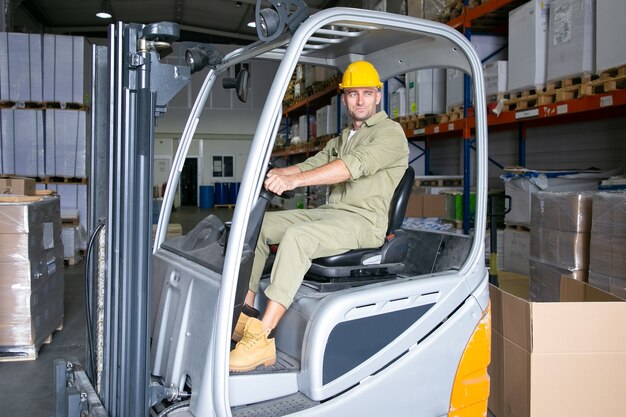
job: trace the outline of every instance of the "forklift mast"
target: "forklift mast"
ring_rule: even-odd
[[[165,114],[167,102],[190,81],[190,67],[164,64],[159,60],[171,50],[171,43],[179,38],[179,27],[176,23],[126,24],[119,22],[110,26],[108,47],[94,46],[92,69],[92,126],[89,195],[90,213],[88,227],[98,245],[88,253],[87,263],[96,288],[90,288],[88,306],[92,311],[88,329],[88,342],[84,371],[73,362],[55,364],[57,401],[56,415],[72,415],[64,411],[85,407],[86,401],[76,403],[78,397],[66,394],[62,375],[72,371],[77,382],[91,380],[103,407],[110,416],[146,416],[151,402],[150,395],[160,395],[150,387],[149,352],[150,328],[152,201],[154,129],[157,118]],[[90,412],[103,411],[98,407],[91,407]]]

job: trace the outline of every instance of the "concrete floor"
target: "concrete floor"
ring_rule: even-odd
[[[80,261],[76,266],[65,266],[65,305],[63,329],[54,333],[50,344],[42,345],[37,360],[18,362],[0,362],[0,417],[52,417],[54,413],[53,380],[53,360],[74,358],[84,364],[86,344],[84,298],[84,261]],[[184,233],[189,232],[200,220],[213,213],[225,221],[232,218],[233,209],[219,209],[213,210],[190,207],[182,207],[172,213],[170,223],[180,223]]]

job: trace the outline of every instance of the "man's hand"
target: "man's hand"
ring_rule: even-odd
[[[266,180],[264,181],[264,185],[266,189],[280,196],[283,192],[292,190],[296,188],[297,186],[295,182],[295,175],[291,175],[282,173],[280,172],[286,170],[282,168],[276,168],[268,172]]]
[[[287,166],[289,167],[278,168],[274,168],[269,171],[264,182],[264,187],[268,190],[278,195],[282,195],[283,192],[292,190],[298,186],[295,183],[295,177],[289,178],[290,176],[301,173],[299,168],[295,166]]]

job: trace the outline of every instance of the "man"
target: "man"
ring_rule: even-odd
[[[313,259],[343,253],[352,249],[381,247],[388,225],[388,210],[394,192],[408,165],[408,143],[400,125],[390,120],[385,112],[376,112],[376,107],[381,101],[381,83],[376,69],[369,62],[357,61],[348,66],[338,87],[343,91],[342,101],[352,119],[352,129],[345,128],[340,137],[330,140],[323,150],[301,163],[289,167],[272,169],[267,175],[264,185],[267,189],[279,195],[286,191],[305,186],[318,185],[331,185],[329,203],[313,210],[293,210],[266,213],[259,238],[249,288],[233,337],[238,343],[230,355],[230,371],[243,372],[255,369],[259,365],[272,366],[276,361],[276,351],[273,331],[290,305]],[[269,245],[280,243],[271,273],[270,284],[265,291],[268,303],[261,320],[257,319],[259,312],[253,308],[263,269],[270,251]]]

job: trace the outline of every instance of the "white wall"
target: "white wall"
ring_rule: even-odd
[[[278,62],[258,60],[252,60],[249,64],[251,74],[250,89],[247,102],[243,103],[238,100],[233,90],[222,89],[222,79],[226,76],[234,76],[234,74],[225,74],[216,80],[213,90],[206,102],[192,142],[187,156],[198,158],[198,186],[216,183],[216,179],[212,177],[212,155],[231,155],[235,157],[235,179],[228,180],[240,183],[251,143],[265,100],[278,66]],[[174,155],[179,145],[181,136],[195,100],[205,80],[208,68],[192,75],[191,81],[170,102],[164,117],[158,119],[155,131],[155,184],[166,182]],[[186,44],[175,44],[173,54],[164,58],[163,62],[176,65],[182,65]],[[230,46],[219,46],[226,53],[234,48]],[[166,175],[163,171],[169,158],[169,164]],[[180,202],[177,196],[176,206]]]

